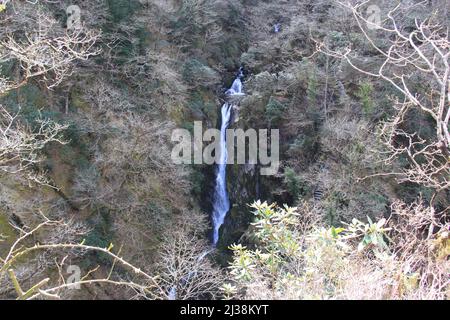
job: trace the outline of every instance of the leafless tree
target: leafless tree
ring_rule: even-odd
[[[416,19],[413,27],[405,25],[400,18],[412,9],[401,2],[388,12],[387,18],[379,25],[367,18],[364,12],[368,4],[368,0],[354,4],[348,1],[337,1],[343,6],[352,12],[360,30],[382,60],[374,70],[361,65],[354,50],[350,46],[341,51],[331,48],[316,40],[318,50],[328,55],[345,60],[353,68],[363,74],[384,80],[393,86],[401,94],[401,98],[392,99],[395,113],[392,118],[384,122],[380,129],[380,134],[387,149],[384,154],[384,163],[391,164],[403,155],[408,159],[409,167],[399,172],[388,173],[397,176],[400,182],[409,181],[433,188],[437,191],[448,190],[450,186],[450,167],[448,163],[450,154],[450,136],[448,131],[450,118],[450,42],[448,38],[449,30],[436,23],[435,14],[423,20]],[[409,116],[412,111],[419,111],[431,117],[435,134],[427,137],[421,137],[410,121]],[[389,44],[384,46],[376,39],[384,33],[383,40]],[[373,27],[378,30],[374,32],[367,27]],[[417,85],[417,81],[423,83],[423,87]],[[424,5],[425,1],[414,6]]]
[[[37,19],[40,27],[35,33],[27,34],[24,39],[15,39],[12,35],[8,35],[0,41],[0,47],[4,53],[0,58],[3,62],[13,59],[19,61],[22,71],[21,79],[16,80],[12,88],[17,88],[28,81],[28,79],[40,76],[46,81],[49,88],[57,86],[67,77],[73,72],[73,63],[78,60],[86,60],[91,56],[98,54],[100,50],[93,48],[100,35],[94,31],[78,30],[67,32],[61,36],[51,36],[52,28],[55,28],[56,21],[44,15],[38,15]]]
[[[450,281],[448,277],[448,272],[449,264],[448,257],[449,223],[443,222],[442,215],[437,216],[434,208],[424,204],[420,198],[415,202],[408,205],[398,200],[392,204],[392,210],[393,214],[390,224],[392,228],[390,235],[393,247],[393,251],[399,271],[396,277],[401,274],[417,278],[416,289],[411,293],[409,298],[414,299],[445,299]],[[401,295],[400,288],[403,283],[403,279],[398,279],[397,283],[398,285],[392,288],[392,295]]]
[[[82,285],[105,284],[132,288],[140,296],[155,298],[155,291],[160,296],[164,293],[161,288],[157,289],[158,285],[154,277],[131,264],[120,256],[120,250],[114,254],[112,243],[108,248],[104,248],[87,245],[83,242],[75,242],[74,233],[79,237],[85,234],[87,230],[77,224],[49,219],[41,212],[42,221],[34,227],[17,227],[19,235],[9,248],[4,257],[0,257],[0,281],[3,287],[7,287],[9,282],[16,291],[17,299],[59,299],[71,288]],[[67,282],[61,270],[69,254],[80,256],[90,251],[99,252],[111,258],[112,264],[107,276],[95,277],[94,273],[99,267],[93,269],[74,281]],[[56,266],[59,271],[59,277],[56,281],[46,277],[36,282],[28,289],[22,289],[21,279],[16,271],[21,264],[20,260],[32,253],[48,252],[45,261]],[[42,239],[43,230],[56,228],[59,230],[57,239]],[[124,279],[117,276],[114,272],[118,266],[132,272],[133,278]],[[43,242],[28,242],[35,237],[40,237]]]
[[[62,131],[66,129],[68,125],[62,125],[47,119],[38,120],[38,129],[33,130],[28,126],[22,123],[18,119],[18,114],[13,115],[6,110],[3,106],[0,106],[0,171],[11,173],[27,173],[29,179],[39,182],[45,181],[42,176],[35,174],[33,170],[28,170],[34,165],[40,162],[42,158],[40,154],[46,145],[52,142],[65,143],[61,136]]]
[[[157,281],[159,282],[161,287],[165,288],[163,299],[175,299],[180,300],[216,298],[220,292],[220,287],[224,280],[224,277],[219,269],[212,264],[209,256],[213,254],[214,248],[207,244],[202,234],[204,230],[205,220],[201,214],[193,212],[188,213],[184,213],[185,217],[181,219],[167,235],[165,236],[159,252],[158,272],[159,276]]]
[[[99,32],[83,28],[71,30],[65,30],[59,24],[38,2],[18,3],[3,0],[3,5],[14,6],[7,12],[2,12],[0,24],[4,29],[0,38],[0,63],[13,62],[19,67],[15,77],[8,78],[4,75],[0,75],[0,95],[3,95],[26,84],[31,78],[37,78],[44,81],[49,89],[58,85],[72,73],[76,61],[85,60],[99,53],[99,49],[94,47],[100,36]],[[43,177],[35,174],[30,168],[35,165],[41,160],[40,153],[46,145],[52,142],[64,143],[60,134],[68,127],[47,119],[39,119],[37,129],[32,129],[21,121],[19,117],[20,113],[12,114],[5,106],[0,106],[0,170],[11,173],[26,172],[31,180],[43,182]],[[20,10],[21,15],[14,16],[15,10]]]

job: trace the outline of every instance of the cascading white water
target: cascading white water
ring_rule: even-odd
[[[228,127],[231,114],[232,105],[226,102],[222,107],[221,113],[222,115],[222,120],[220,142],[220,159],[218,164],[215,189],[214,194],[214,198],[212,218],[213,222],[213,244],[216,245],[219,237],[219,230],[224,221],[226,215],[229,210],[230,206],[226,185],[226,164],[227,160],[226,139],[226,130]]]
[[[224,221],[226,215],[230,208],[230,204],[226,187],[226,166],[228,157],[226,145],[226,131],[229,125],[231,118],[231,113],[233,106],[231,103],[226,103],[222,106],[221,113],[221,120],[220,151],[220,156],[217,169],[216,183],[214,193],[213,211],[212,216],[214,232],[213,233],[213,246],[217,244],[219,237],[219,230]],[[167,293],[167,298],[174,301],[177,297],[177,285],[184,286],[197,274],[197,270],[193,270],[180,280],[180,282],[172,286]],[[243,95],[241,78],[243,77],[243,72],[241,68],[237,77],[234,81],[230,89],[226,91],[226,95],[232,96],[237,95]],[[196,261],[199,263],[214,250],[210,249],[199,255]]]
[[[221,113],[222,119],[220,141],[220,157],[217,169],[216,183],[214,193],[213,211],[212,215],[213,225],[213,244],[216,245],[219,238],[219,230],[224,221],[226,215],[230,209],[230,205],[226,185],[226,166],[228,157],[226,143],[226,131],[229,125],[230,119],[231,118],[232,104],[226,103],[222,106]],[[230,89],[226,91],[226,95],[243,95],[241,78],[244,76],[241,68],[238,76],[234,81]]]
[[[281,23],[276,23],[273,27],[274,34],[275,33],[279,33],[281,30]]]

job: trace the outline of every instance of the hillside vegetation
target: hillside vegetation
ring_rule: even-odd
[[[449,299],[450,209],[450,8],[447,0],[419,1],[372,1],[381,8],[381,27],[373,29],[365,1],[173,0],[40,0],[34,1],[0,0],[0,235],[0,299]],[[226,88],[230,87],[240,66],[244,71],[244,93],[233,110],[232,128],[280,129],[280,170],[273,176],[260,175],[260,165],[227,165],[227,187],[232,206],[221,229],[217,249],[211,246],[211,218],[215,172],[214,165],[178,165],[171,161],[173,129],[194,130],[194,121],[201,121],[204,129],[220,127],[220,108]]]

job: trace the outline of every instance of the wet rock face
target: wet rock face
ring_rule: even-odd
[[[240,165],[234,164],[228,167],[227,182],[231,206],[230,210],[220,231],[220,236],[218,246],[221,249],[225,249],[232,244],[238,242],[238,241],[246,231],[254,218],[248,205],[258,198],[258,171],[256,165]]]
[[[245,131],[250,128],[259,129],[279,128],[287,113],[296,106],[303,105],[301,99],[302,95],[299,91],[296,70],[293,66],[284,73],[285,67],[280,61],[287,58],[296,61],[300,61],[302,57],[296,57],[293,51],[307,48],[306,40],[309,36],[307,25],[302,20],[292,21],[298,10],[298,4],[287,1],[278,2],[245,0],[240,3],[246,10],[239,11],[245,16],[245,24],[248,28],[242,33],[248,34],[246,45],[237,46],[241,50],[229,50],[234,47],[233,42],[238,41],[235,34],[229,42],[222,39],[227,45],[222,49],[223,58],[219,59],[225,70],[221,74],[223,78],[224,87],[222,93],[226,92],[238,75],[235,68],[240,64],[243,78],[243,95],[230,102],[234,105],[230,128],[239,128]],[[239,241],[246,233],[254,217],[248,205],[259,199],[263,201],[279,201],[280,204],[294,202],[285,191],[276,189],[283,183],[282,176],[260,176],[260,168],[256,165],[241,165],[233,164],[227,166],[226,173],[227,188],[231,206],[223,224],[219,231],[219,241],[217,245],[225,259],[229,253],[228,246]],[[283,142],[280,154],[283,155],[290,144],[286,143],[290,138],[290,133],[284,127],[281,131]],[[295,112],[296,116],[305,112]],[[298,129],[292,135],[298,135]],[[275,24],[277,31],[273,32]]]
[[[225,249],[230,245],[238,241],[246,231],[253,219],[253,216],[248,205],[260,197],[259,190],[259,169],[257,165],[249,164],[234,164],[228,165],[227,172],[227,185],[231,206],[220,232],[220,239],[218,244],[218,248]],[[230,128],[242,128],[245,121],[238,121]]]

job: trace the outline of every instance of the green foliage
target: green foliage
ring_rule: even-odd
[[[242,40],[238,38],[239,34],[237,34],[237,37],[233,36],[229,36],[225,34],[223,40],[219,43],[217,47],[211,47],[207,49],[211,54],[213,58],[223,65],[226,69],[237,69],[236,62],[236,58],[240,56],[242,52],[243,48]]]
[[[218,82],[219,78],[218,74],[212,69],[200,61],[196,59],[190,59],[184,64],[183,69],[182,75],[184,80],[192,86],[194,87],[200,85],[207,87],[208,86],[216,84]]]
[[[390,230],[390,228],[383,228],[386,223],[386,219],[382,219],[375,223],[367,216],[368,221],[368,225],[356,219],[353,219],[351,224],[348,224],[348,233],[350,238],[354,237],[358,238],[362,238],[358,245],[358,251],[361,251],[370,246],[379,247],[386,250],[388,249],[387,243],[385,242],[386,232]]]
[[[349,45],[349,40],[347,35],[342,32],[338,31],[332,31],[330,32],[329,32],[327,37],[329,44],[329,46],[336,49],[339,48],[343,48]]]
[[[254,209],[255,221],[252,225],[255,227],[255,235],[259,243],[264,246],[264,251],[252,251],[241,245],[234,245],[230,247],[234,254],[234,259],[230,266],[231,272],[236,280],[251,281],[258,262],[264,262],[264,266],[272,274],[276,273],[280,263],[282,263],[282,257],[292,255],[299,249],[299,244],[293,241],[295,232],[291,227],[296,224],[296,215],[295,208],[284,207],[275,209],[275,204],[269,205],[266,202],[262,203],[259,201],[250,205]]]
[[[188,102],[188,106],[192,111],[196,112],[200,111],[205,114],[208,115],[216,111],[216,105],[206,97],[203,95],[201,91],[193,91],[190,98]]]
[[[370,115],[374,110],[374,105],[372,97],[373,91],[373,87],[371,83],[369,82],[364,82],[359,86],[359,90],[357,91],[356,95],[360,100],[362,104],[362,108],[365,115]]]
[[[318,104],[318,93],[317,95],[318,87],[318,81],[315,73],[310,73],[312,74],[308,77],[307,88],[307,99],[310,106],[317,106]]]
[[[225,301],[226,300],[231,300],[233,297],[237,292],[237,291],[236,287],[229,283],[226,283],[222,285],[221,289],[223,293]]]
[[[251,208],[256,209],[252,212],[255,216],[255,222],[251,225],[255,226],[256,231],[255,234],[259,241],[265,244],[267,249],[268,248],[288,254],[293,252],[299,247],[292,242],[292,239],[295,235],[295,230],[291,227],[297,224],[296,216],[298,216],[296,209],[286,206],[277,209],[275,204],[268,205],[267,202],[262,203],[258,201],[251,205]],[[278,241],[272,241],[272,239],[278,239]]]
[[[139,54],[144,55],[151,42],[151,35],[147,28],[144,26],[140,26],[136,31],[136,35],[138,39],[138,46]]]
[[[388,250],[385,240],[385,235],[389,228],[385,228],[385,220],[374,223],[369,219],[367,224],[355,219],[347,228],[339,227],[324,228],[314,224],[308,224],[303,216],[308,212],[299,213],[297,208],[284,207],[280,208],[273,204],[262,203],[258,201],[250,205],[254,210],[255,219],[254,225],[255,247],[251,249],[240,244],[236,244],[230,247],[233,252],[233,259],[230,264],[231,274],[235,281],[235,285],[224,286],[223,291],[227,293],[228,298],[236,293],[249,291],[253,294],[247,299],[262,298],[306,299],[317,298],[329,299],[339,294],[346,278],[353,255],[356,251],[373,250],[380,255]],[[358,246],[354,248],[353,241],[357,240]]]
[[[17,90],[11,90],[4,97],[0,96],[0,104],[7,106],[10,111],[15,114],[19,112],[22,120],[26,120],[28,124],[33,125],[36,119],[49,118],[56,121],[59,113],[48,109],[48,99],[38,86],[32,84],[28,84]]]
[[[292,168],[286,168],[284,172],[284,182],[286,186],[289,193],[291,194],[295,201],[297,200],[299,196],[303,196],[307,193],[308,189],[305,182],[300,178]]]
[[[129,24],[126,29],[122,27],[121,23],[125,21],[129,21],[134,14],[140,10],[142,6],[138,0],[107,0],[107,4],[110,12],[109,21],[103,27],[104,34],[114,34],[115,42],[114,42],[112,58],[116,64],[121,65],[129,62],[129,58],[140,54],[144,54],[146,48],[150,42],[149,41],[150,34],[145,25],[141,23]],[[96,59],[99,59],[98,63],[102,63],[103,56],[100,56]],[[123,85],[123,79],[121,79]]]
[[[127,62],[129,58],[133,56],[136,51],[136,48],[134,44],[130,39],[126,38],[121,38],[117,43],[115,50],[116,57],[115,58],[115,62],[119,65],[121,65]]]
[[[140,4],[139,1],[135,0],[107,0],[107,4],[111,14],[113,21],[113,22],[117,23],[121,21],[130,17],[136,10],[140,8]]]
[[[313,130],[309,130],[306,134],[302,134],[298,135],[295,139],[289,146],[287,151],[287,155],[293,159],[297,159],[301,163],[305,164],[316,156],[317,152],[318,145],[318,137],[317,133]]]
[[[109,211],[105,208],[100,208],[97,214],[96,214],[87,221],[92,228],[90,232],[89,232],[84,240],[84,244],[104,248],[108,248],[112,242],[113,237],[112,222],[111,216]],[[100,252],[93,252],[89,254],[89,257],[93,258],[102,263],[108,265],[110,262],[109,256],[104,253]],[[94,263],[91,260],[90,263]]]
[[[326,206],[325,205],[326,220],[329,225],[339,225],[341,221],[342,217],[342,211],[344,211],[348,208],[349,202],[347,195],[342,192],[338,191],[333,191],[327,199],[325,200]]]
[[[273,97],[270,97],[268,104],[266,106],[266,110],[265,112],[267,121],[268,121],[273,125],[279,125],[284,113],[286,109],[286,106]]]
[[[190,178],[192,186],[192,193],[199,199],[201,199],[202,191],[203,193],[206,184],[205,177],[198,167],[199,166],[194,166],[192,170],[191,171]]]
[[[383,214],[387,214],[389,206],[389,199],[383,194],[379,192],[373,191],[369,191],[358,194],[357,199],[357,206],[362,213],[369,216],[374,217],[379,216]]]
[[[402,199],[407,202],[412,202],[416,200],[417,196],[417,195],[421,195],[422,199],[426,201],[431,201],[432,198],[435,193],[433,189],[412,183],[406,182],[400,185],[396,186],[397,192]]]
[[[89,148],[89,142],[79,129],[75,122],[69,122],[69,126],[64,133],[64,138],[68,143],[59,147],[59,153],[63,161],[69,164],[75,168],[87,168],[90,166],[89,161],[91,151]]]

